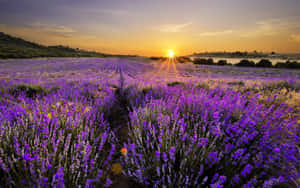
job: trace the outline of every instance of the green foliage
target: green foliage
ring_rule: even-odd
[[[239,86],[243,86],[246,84],[241,80],[239,81],[228,82],[228,85],[234,85],[232,86],[236,85]]]
[[[252,61],[246,60],[248,59],[245,59],[241,60],[238,64],[237,62],[236,66],[245,67],[255,67],[255,63]]]
[[[279,62],[275,65],[275,68],[289,68],[296,69],[300,69],[300,63],[299,63],[295,61],[292,62],[290,61],[285,62],[287,63]]]
[[[176,61],[178,61],[180,63],[185,63],[193,61],[188,57],[184,56],[179,56],[181,57],[176,57]]]
[[[184,85],[184,83],[179,81],[172,81],[174,82],[170,82],[166,85],[169,86],[182,85]]]
[[[59,86],[54,86],[50,88],[46,88],[39,85],[29,84],[19,84],[17,85],[12,86],[9,88],[7,88],[9,93],[14,96],[19,96],[17,95],[23,94],[27,97],[30,98],[34,98],[42,96],[45,96],[51,93],[56,92],[61,89]],[[7,89],[5,88],[4,88],[2,89]]]
[[[13,86],[13,87],[9,89],[9,93],[15,96],[17,96],[22,93],[23,93],[29,98],[33,98],[39,96],[43,96],[47,94],[49,92],[48,89],[41,87],[43,86],[38,85],[34,85],[18,84],[20,85]]]
[[[146,87],[142,89],[143,96],[144,95],[145,95],[150,92],[154,90],[153,89],[152,87]]]
[[[225,60],[219,60],[217,64],[218,65],[223,65],[221,66],[226,65],[227,65],[227,61]]]
[[[50,93],[55,92],[56,92],[60,89],[62,89],[58,86],[54,86],[50,88],[49,91]]]
[[[193,62],[194,64],[207,65],[214,65],[214,62],[212,58],[209,59],[197,58],[196,59],[195,58]]]
[[[264,90],[274,91],[279,89],[280,91],[281,89],[294,90],[299,91],[300,89],[300,87],[296,84],[286,81],[280,81],[275,83],[269,84],[264,86]]]
[[[263,59],[259,61],[256,65],[258,67],[272,67],[272,62],[267,59]]]
[[[165,57],[159,57],[154,56],[150,57],[151,60],[158,61],[164,61],[168,59]]]
[[[206,83],[200,83],[196,85],[196,89],[197,88],[209,89],[210,88],[208,84]]]

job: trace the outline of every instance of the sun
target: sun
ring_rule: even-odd
[[[173,58],[174,56],[175,55],[173,50],[168,50],[168,54],[169,58]]]

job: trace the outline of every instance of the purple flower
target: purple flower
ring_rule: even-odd
[[[169,154],[171,160],[175,161],[175,155],[176,149],[173,145],[170,149]]]
[[[211,152],[211,154],[210,152],[208,156],[207,163],[208,163],[212,165],[218,162],[220,159],[218,156],[218,153],[216,152]]]
[[[162,156],[165,163],[166,161],[167,163],[168,159],[167,155],[164,151]]]
[[[247,164],[245,168],[242,170],[241,175],[245,177],[249,174],[250,174],[253,168],[253,166],[249,164]]]
[[[208,138],[199,138],[198,141],[199,139],[198,144],[199,147],[206,146],[208,142]]]
[[[274,152],[279,153],[280,152],[280,148],[276,148],[275,147]]]
[[[157,160],[160,160],[160,152],[159,151],[155,151],[155,155]]]
[[[108,187],[112,185],[112,182],[110,178],[107,178],[105,184],[106,187]]]

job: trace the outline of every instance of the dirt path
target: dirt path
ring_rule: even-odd
[[[113,129],[116,130],[116,136],[119,142],[117,146],[117,151],[120,151],[123,146],[123,143],[127,141],[128,137],[128,132],[129,132],[128,128],[129,116],[129,106],[130,106],[124,87],[124,79],[123,74],[121,68],[116,71],[120,73],[120,83],[119,88],[116,88],[115,93],[115,99],[114,104],[108,118],[110,124]],[[113,180],[114,183],[111,186],[111,188],[128,188],[141,187],[136,183],[132,180],[126,176],[122,174],[118,175],[114,175]],[[120,157],[121,157],[120,153],[115,156],[115,163],[120,163]]]

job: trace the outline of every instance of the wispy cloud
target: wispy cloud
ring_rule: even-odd
[[[4,24],[0,24],[0,29],[1,29],[8,27]]]
[[[160,31],[163,32],[171,32],[173,33],[180,32],[185,28],[193,24],[191,23],[193,22],[187,22],[189,23],[179,24],[171,24],[161,25],[159,28]]]
[[[126,15],[127,15],[131,12],[125,11],[127,10],[117,9],[101,9],[100,12],[107,14],[119,16]],[[94,12],[98,12],[100,11],[96,11]]]
[[[72,28],[65,26],[61,25],[45,24],[39,22],[35,22],[26,26],[32,29],[38,30],[45,33],[54,35],[62,37],[72,37],[77,31]]]
[[[200,33],[200,36],[206,36],[204,37],[214,36],[218,36],[225,35],[233,33],[233,30],[226,30],[222,31],[210,32],[206,32]]]
[[[243,37],[249,37],[266,36],[274,36],[278,34],[283,30],[286,25],[281,22],[281,21],[277,19],[273,19],[271,20],[267,20],[259,21],[257,22],[255,27],[249,31],[242,31],[240,36]]]
[[[288,33],[294,30],[298,30],[299,28],[299,21],[295,20],[274,19],[273,19],[267,19],[269,20],[264,20],[256,22],[256,24],[252,29],[246,30],[240,30],[240,36],[243,37],[249,37],[268,36],[276,36],[284,33]]]
[[[300,34],[293,34],[290,36],[293,41],[298,42],[300,43]]]
[[[80,44],[88,42],[91,43],[97,40],[98,40],[97,36],[84,34],[70,27],[59,25],[43,24],[39,22],[35,22],[35,23],[28,24],[24,26],[15,26],[3,24],[0,24],[0,31],[19,37],[24,38],[31,41],[40,42],[47,45],[62,44],[71,44],[73,43]]]

